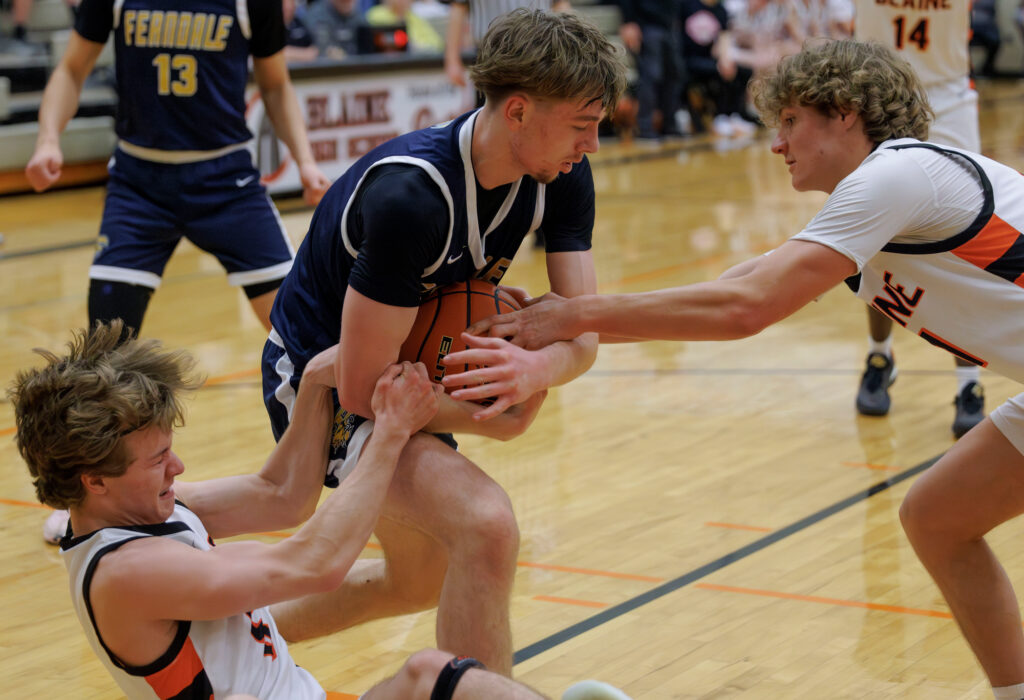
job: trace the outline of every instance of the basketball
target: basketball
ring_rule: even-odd
[[[466,349],[466,345],[461,340],[461,333],[474,322],[499,313],[505,313],[519,309],[519,305],[512,296],[490,283],[476,279],[456,283],[434,290],[421,305],[411,331],[400,349],[399,361],[424,362],[431,381],[440,383],[447,369],[440,361],[445,355]],[[467,364],[466,370],[476,368]]]

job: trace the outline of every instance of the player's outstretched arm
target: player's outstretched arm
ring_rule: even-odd
[[[93,595],[95,603],[133,620],[184,620],[215,619],[303,595],[336,589],[360,553],[374,528],[400,454],[411,435],[421,429],[437,410],[439,388],[429,382],[424,365],[405,363],[389,366],[377,383],[373,399],[377,422],[372,436],[344,487],[333,492],[299,531],[280,543],[230,542],[204,552],[165,538],[141,538],[107,555],[94,580]]]
[[[539,347],[586,332],[597,332],[603,337],[673,340],[726,340],[750,336],[793,313],[841,282],[857,270],[851,259],[825,246],[808,241],[790,240],[769,255],[759,258],[756,265],[741,264],[716,281],[627,295],[588,295],[536,304],[507,315],[493,317],[471,327],[471,331],[512,339],[512,343],[527,348]]]
[[[277,530],[295,526],[305,521],[314,512],[322,487],[333,416],[333,402],[329,391],[334,384],[334,363],[338,346],[334,346],[316,355],[306,366],[296,400],[290,425],[259,472],[197,482],[176,484],[177,497],[200,517],[212,537],[219,538],[245,533]]]
[[[103,44],[87,40],[73,30],[64,54],[47,83],[40,106],[38,118],[39,130],[34,153],[26,166],[26,177],[36,191],[44,191],[59,179],[63,163],[63,157],[60,145],[60,136],[67,124],[77,111],[83,84],[90,73],[103,48]]]

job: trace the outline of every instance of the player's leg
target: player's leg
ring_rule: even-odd
[[[519,546],[519,532],[508,496],[498,484],[470,461],[436,438],[424,435],[412,440],[404,452],[384,506],[383,516],[414,530],[426,533],[441,543],[447,554],[448,565],[440,595],[437,617],[437,641],[440,648],[459,654],[473,655],[495,672],[506,674],[511,672],[512,654],[509,605]]]
[[[512,656],[509,604],[518,551],[518,530],[508,497],[495,481],[449,446],[430,434],[414,435],[403,452],[376,532],[386,555],[384,560],[358,562],[338,591],[275,606],[274,614],[283,635],[291,640],[324,634],[371,619],[437,606],[437,646],[461,654],[471,654],[497,673],[510,673]]]
[[[375,686],[362,696],[363,700],[426,700],[435,698],[442,700],[542,700],[543,696],[524,685],[474,665],[470,659],[453,659],[451,654],[435,650],[424,650],[412,655],[396,675]]]
[[[982,537],[994,527],[1024,512],[1024,394],[1001,407],[966,435],[911,487],[899,512],[904,528],[917,554],[941,590],[969,643],[994,687],[1024,683],[1024,641],[1018,604],[1008,577]]]
[[[446,552],[437,541],[423,534],[398,525],[382,517],[375,532],[384,552],[384,558],[362,558],[356,561],[340,588],[331,592],[311,595],[274,605],[272,610],[279,632],[290,642],[319,637],[371,620],[426,610],[437,607],[447,568]]]
[[[856,399],[856,405],[858,412],[864,415],[880,416],[888,413],[891,403],[888,388],[897,379],[892,350],[892,320],[888,317],[869,306],[867,307],[869,331],[869,350],[866,360],[866,367],[861,379]]]
[[[120,318],[124,320],[126,337],[130,330],[138,335],[152,294],[159,287],[164,269],[181,237],[173,211],[163,199],[176,186],[170,174],[174,166],[148,163],[118,151],[111,161],[107,191],[99,232],[97,250],[89,271],[88,309],[90,326]]]
[[[956,366],[957,392],[954,398],[955,413],[952,430],[956,438],[960,438],[984,419],[984,391],[980,381],[980,371],[978,366],[958,357],[954,356]]]
[[[193,164],[193,179],[186,197],[195,204],[191,209],[194,213],[187,225],[187,237],[200,248],[216,256],[228,274],[228,284],[241,287],[261,324],[270,331],[270,312],[277,291],[291,267],[294,250],[278,212],[259,179],[259,174],[252,165],[250,153],[244,150],[208,162]]]

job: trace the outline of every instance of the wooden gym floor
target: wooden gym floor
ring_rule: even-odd
[[[866,349],[864,305],[839,288],[784,322],[751,339],[726,343],[657,343],[604,346],[591,372],[552,393],[529,433],[507,444],[464,437],[461,449],[505,486],[517,510],[523,542],[512,607],[518,678],[555,697],[574,680],[593,677],[621,686],[635,698],[920,698],[948,700],[989,697],[988,687],[937,590],[913,555],[898,525],[897,507],[914,477],[950,446],[955,384],[950,357],[910,336],[897,335],[894,348],[900,369],[888,418],[859,418],[852,404]],[[785,169],[765,133],[749,141],[701,139],[653,150],[609,142],[593,160],[599,201],[594,248],[602,292],[642,290],[712,279],[729,266],[780,244],[813,216],[825,196],[792,192]],[[189,424],[177,434],[176,447],[191,480],[255,470],[273,446],[256,376],[264,334],[239,291],[228,287],[216,261],[185,242],[173,258],[145,322],[144,334],[193,351],[210,380],[190,405]],[[8,629],[0,640],[3,697],[105,699],[121,696],[89,649],[69,605],[66,575],[56,550],[39,537],[44,516],[14,445],[12,407],[0,400],[0,605]],[[37,363],[32,347],[59,349],[85,318],[86,278],[102,204],[102,187],[6,198],[0,205],[0,379],[6,387],[17,369]],[[355,696],[395,669],[410,653],[433,644],[432,612],[377,622],[293,648],[294,656],[331,691]],[[1024,170],[1024,83],[980,84],[984,153]],[[1024,587],[1024,558],[1018,552],[1023,522],[1010,522],[989,536],[1014,581]],[[525,244],[506,280],[538,294],[546,289],[542,255]],[[312,211],[282,201],[283,218],[296,244],[303,235]],[[1021,388],[983,371],[988,410]]]

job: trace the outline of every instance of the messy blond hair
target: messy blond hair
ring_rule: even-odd
[[[538,97],[565,100],[599,100],[609,115],[613,112],[626,84],[625,65],[619,50],[593,25],[574,14],[521,9],[506,14],[494,21],[481,41],[476,62],[469,71],[472,82],[489,100],[499,100],[517,91]]]
[[[28,467],[40,502],[55,508],[67,508],[80,504],[86,494],[80,476],[86,473],[117,477],[125,472],[131,458],[123,440],[132,431],[153,426],[168,430],[183,422],[182,392],[197,389],[202,379],[193,375],[194,361],[185,351],[164,351],[158,341],[130,339],[122,344],[123,325],[119,319],[108,325],[98,324],[93,331],[77,331],[62,357],[42,349],[34,350],[47,361],[44,367],[19,372],[7,393],[15,408],[18,448]]]
[[[780,112],[785,106],[812,106],[828,116],[840,112],[853,112],[860,115],[869,138],[876,143],[895,138],[911,137],[926,140],[933,113],[922,84],[911,66],[889,49],[876,42],[862,42],[848,39],[806,43],[799,54],[783,57],[774,72],[757,79],[752,87],[755,104],[763,121],[770,126],[777,126]]]

